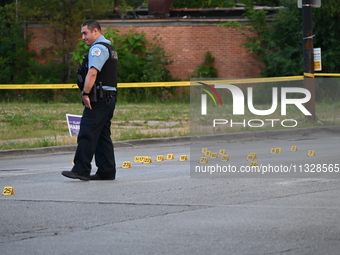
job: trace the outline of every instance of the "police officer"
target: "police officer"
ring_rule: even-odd
[[[85,106],[81,120],[77,143],[77,149],[74,158],[74,166],[71,171],[63,171],[62,175],[69,178],[78,179],[85,181],[92,180],[114,180],[116,175],[116,168],[113,144],[111,138],[111,121],[115,109],[117,92],[117,69],[118,59],[117,54],[110,42],[102,34],[100,24],[95,20],[90,19],[84,22],[81,27],[82,38],[88,46],[91,46],[88,55],[88,69],[82,94],[82,101]],[[95,162],[98,169],[95,174],[91,175],[91,163],[94,155],[95,157]],[[91,91],[95,91],[97,88],[97,97],[92,100]]]

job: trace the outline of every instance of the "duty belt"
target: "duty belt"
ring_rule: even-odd
[[[106,96],[104,97],[109,96],[116,96],[117,95],[117,91],[113,91],[103,90],[103,96]]]

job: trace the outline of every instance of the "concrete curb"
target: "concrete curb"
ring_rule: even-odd
[[[283,138],[290,139],[298,137],[308,137],[317,134],[340,134],[340,126],[329,126],[325,127],[316,127],[296,129],[282,130],[274,130],[260,131],[236,133],[210,135],[202,137],[191,136],[181,137],[159,138],[143,139],[133,140],[129,140],[114,142],[115,148],[130,147],[146,145],[159,144],[184,143],[188,143],[192,140],[197,140],[202,138],[207,139],[211,138],[215,139],[222,138],[229,141],[238,140],[243,140],[270,139],[285,139]],[[0,150],[0,157],[4,157],[24,155],[32,155],[52,153],[69,152],[75,152],[76,148],[76,145],[70,145],[66,146],[58,146],[26,149],[4,150]]]

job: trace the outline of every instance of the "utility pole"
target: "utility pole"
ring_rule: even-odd
[[[313,121],[316,119],[315,104],[315,90],[314,67],[314,61],[313,44],[313,40],[314,34],[313,36],[312,14],[313,0],[302,0],[302,12],[303,34],[303,42],[304,74],[304,87],[310,91],[311,95],[311,99],[306,104],[306,108],[312,115],[308,119]]]
[[[313,36],[312,13],[312,8],[321,8],[321,0],[298,0],[298,7],[302,9],[303,36],[303,55],[304,61],[303,65],[304,69],[304,87],[310,91],[311,97],[310,101],[306,103],[306,107],[308,111],[312,114],[309,118],[309,120],[316,121],[315,102],[315,94],[314,63],[314,57],[313,40],[314,34]]]

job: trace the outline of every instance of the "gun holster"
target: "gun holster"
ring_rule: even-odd
[[[97,102],[97,87],[95,83],[92,89],[91,88],[90,95],[89,94],[90,101],[91,103],[96,102]]]

